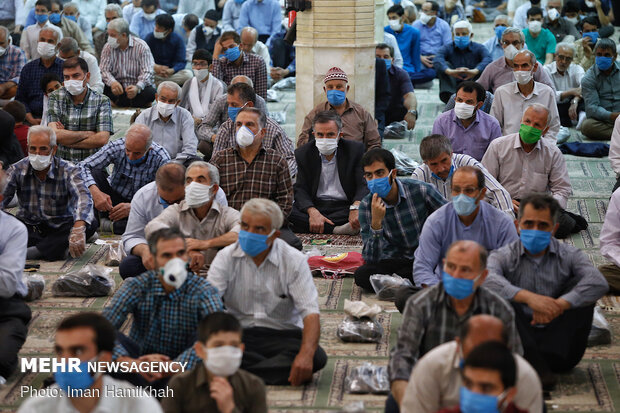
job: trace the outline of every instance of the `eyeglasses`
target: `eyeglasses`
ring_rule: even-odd
[[[453,196],[459,195],[462,193],[472,198],[474,194],[479,191],[479,188],[470,187],[461,189],[457,187],[452,187],[452,192]]]
[[[507,46],[512,44],[513,46],[517,47],[521,45],[522,44],[521,41],[515,41],[511,42],[504,40],[501,41],[502,45]]]

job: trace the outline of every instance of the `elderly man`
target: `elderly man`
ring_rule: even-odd
[[[159,0],[142,0],[140,5],[141,9],[136,12],[132,17],[130,24],[130,31],[135,34],[143,40],[145,40],[147,35],[153,33],[155,26],[155,20],[156,16],[167,13],[165,11],[159,8]]]
[[[489,54],[493,62],[501,57],[504,58],[504,49],[502,46],[502,37],[503,33],[509,25],[509,20],[508,16],[502,14],[495,17],[494,22],[494,35],[485,42],[483,44],[489,53]]]
[[[584,98],[587,117],[582,124],[581,131],[587,138],[595,140],[610,140],[614,123],[620,113],[620,65],[616,62],[617,54],[616,43],[611,39],[599,39],[594,47],[595,65],[589,69],[582,79],[582,93]]]
[[[574,42],[574,40],[580,37],[579,33],[574,24],[568,21],[565,17],[561,15],[562,9],[562,0],[547,0],[547,5],[546,7],[547,15],[544,20],[542,27],[550,31],[555,36],[556,43],[565,42]]]
[[[442,282],[425,289],[409,298],[406,304],[402,323],[399,329],[397,342],[391,353],[388,368],[388,372],[391,385],[391,393],[386,403],[386,412],[396,411],[396,404],[400,405],[412,371],[418,360],[428,352],[438,346],[452,340],[458,336],[460,330],[470,317],[475,314],[487,314],[499,318],[506,327],[508,345],[514,352],[521,354],[523,349],[515,327],[514,312],[510,305],[497,294],[482,286],[489,272],[486,268],[487,258],[487,251],[474,241],[457,241],[448,248],[443,264]]]
[[[45,52],[45,55],[31,61],[24,66],[21,72],[15,99],[23,103],[26,108],[26,121],[32,125],[39,125],[41,122],[41,118],[43,110],[43,99],[44,93],[40,86],[42,77],[48,73],[55,73],[59,78],[63,78],[62,66],[63,62],[56,57],[56,48],[59,38],[58,33],[50,28],[46,27],[40,31],[39,36],[40,44],[48,46],[42,46]]]
[[[275,0],[247,0],[242,7],[238,21],[239,27],[243,27],[250,26],[255,28],[259,34],[259,40],[266,42],[269,37],[277,33],[280,29],[282,25],[282,15],[279,1]]]
[[[301,131],[296,144],[299,147],[311,140],[312,122],[317,113],[329,110],[333,110],[341,117],[343,125],[342,132],[344,139],[348,139],[356,141],[363,142],[367,150],[381,146],[381,138],[378,131],[376,122],[370,113],[365,110],[361,105],[347,98],[346,95],[349,90],[348,79],[346,73],[337,67],[333,67],[327,72],[323,82],[324,84],[323,89],[326,93],[327,101],[319,104],[306,115]]]
[[[69,37],[75,39],[79,45],[80,48],[94,54],[94,50],[91,44],[92,38],[92,32],[89,24],[89,29],[88,31],[91,36],[90,41],[86,36],[78,24],[66,15],[63,11],[63,6],[61,0],[51,0],[51,11],[49,15],[49,21],[55,26],[61,29],[64,38]]]
[[[620,191],[615,190],[610,200],[600,234],[600,250],[602,255],[607,259],[608,263],[599,266],[599,269],[609,283],[610,293],[617,295],[620,291]],[[616,122],[620,130],[620,121]]]
[[[186,54],[186,60],[190,60],[196,50],[203,49],[213,54],[216,43],[222,33],[221,29],[217,25],[219,18],[218,14],[216,10],[209,10],[204,14],[203,24],[194,27],[189,36],[187,41]]]
[[[194,121],[189,111],[179,106],[181,91],[181,87],[176,83],[169,81],[163,81],[158,87],[156,98],[157,104],[141,112],[136,119],[135,123],[146,125],[152,132],[154,141],[166,149],[171,158],[183,162],[191,162],[196,156],[198,142],[194,130]]]
[[[471,316],[463,325],[458,337],[433,349],[420,358],[413,370],[404,394],[401,409],[402,413],[435,413],[441,409],[459,404],[459,392],[463,383],[462,372],[460,366],[462,361],[480,344],[488,342],[498,342],[508,346],[508,333],[505,325],[496,317],[484,314]],[[513,356],[517,367],[516,387],[517,391],[513,400],[516,406],[531,413],[543,413],[543,396],[540,380],[536,372],[528,362],[521,356],[513,352]]]
[[[84,17],[80,15],[79,5],[75,2],[69,2],[64,4],[62,8],[63,12],[63,16],[72,21],[76,23],[83,33],[87,41],[91,46],[91,53],[94,53],[94,49],[92,49],[93,39],[93,32],[92,27],[89,21]]]
[[[72,257],[80,257],[86,249],[86,240],[95,232],[96,226],[93,214],[93,200],[88,191],[78,167],[56,156],[57,149],[55,132],[50,128],[41,126],[32,126],[28,133],[28,156],[10,166],[7,172],[8,184],[4,190],[2,207],[6,209],[16,193],[19,207],[16,217],[26,224],[28,231],[28,240],[27,259],[42,259],[50,261],[64,259],[68,249]]]
[[[223,30],[226,31],[237,31],[240,29],[239,24],[239,18],[243,2],[239,0],[235,1],[227,1],[223,8],[222,20]]]
[[[543,16],[543,10],[538,7],[532,7],[527,12],[528,27],[523,29],[525,35],[525,39],[528,50],[532,51],[535,55],[537,60],[542,64],[550,64],[553,60],[553,55],[556,45],[556,41],[554,35],[548,29],[542,28]]]
[[[497,119],[502,129],[502,135],[512,134],[519,131],[521,118],[525,108],[533,104],[539,104],[549,109],[549,116],[547,126],[544,137],[554,141],[560,129],[560,123],[554,89],[534,80],[533,73],[537,70],[545,71],[539,65],[534,54],[528,50],[522,50],[517,53],[513,60],[513,72],[516,80],[496,89],[490,114]]]
[[[319,345],[320,323],[317,291],[305,255],[291,247],[278,238],[284,218],[280,207],[272,201],[264,199],[252,199],[245,203],[241,211],[239,240],[218,253],[209,270],[208,279],[219,292],[226,304],[228,311],[239,319],[242,325],[245,350],[241,367],[245,370],[260,377],[269,385],[289,385],[298,386],[311,380],[312,374],[325,366],[327,359],[325,352]]]
[[[102,51],[107,42],[108,38],[108,34],[107,30],[102,30],[96,32],[93,37],[93,41],[95,49],[95,53],[98,59],[100,59]],[[112,20],[123,17],[123,13],[121,7],[117,4],[111,3],[106,6],[104,11],[105,15],[105,21],[108,25]]]
[[[437,52],[442,46],[450,44],[452,40],[450,25],[446,22],[438,17],[439,6],[437,2],[433,1],[427,1],[422,4],[420,16],[413,22],[412,27],[416,29],[420,32],[420,58],[424,67],[433,69],[433,60]]]
[[[51,10],[51,4],[50,0],[37,0],[34,7],[36,23],[25,28],[22,33],[20,40],[20,47],[25,53],[28,60],[34,60],[43,57],[49,57],[52,53],[52,49],[63,36],[62,30],[58,27],[49,22],[48,18]],[[45,40],[41,40],[40,33],[44,28],[53,30],[56,34],[56,43],[52,43]],[[42,45],[39,43],[50,43],[47,45]]]
[[[149,107],[154,100],[155,94],[153,72],[154,61],[153,56],[147,44],[139,38],[130,34],[128,23],[124,19],[118,18],[111,21],[107,26],[108,40],[101,53],[100,67],[103,81],[105,85],[104,92],[116,106]]]
[[[12,44],[9,30],[4,26],[0,26],[0,50],[5,50],[0,56],[0,100],[8,100],[14,97],[17,91],[17,86],[19,82],[21,72],[26,63],[26,58],[24,52],[20,49]]]
[[[89,88],[101,94],[103,93],[104,87],[98,62],[96,58],[91,53],[79,49],[78,44],[75,39],[69,37],[65,37],[58,43],[58,57],[63,60],[66,60],[77,57],[82,58],[88,65],[89,80],[88,83]]]
[[[164,148],[153,142],[153,135],[147,126],[135,124],[129,128],[125,137],[109,143],[97,152],[84,160],[80,165],[85,182],[93,198],[95,208],[101,212],[107,212],[110,220],[113,221],[112,229],[115,234],[122,234],[125,229],[130,211],[130,203],[135,193],[143,186],[155,180],[155,174],[159,167],[168,162],[170,158]],[[110,164],[114,165],[112,176],[108,178],[106,169]],[[101,222],[102,228],[109,229],[110,222]]]
[[[459,21],[454,24],[452,28],[453,34],[451,43],[443,45],[437,52],[433,61],[433,66],[440,81],[439,96],[443,103],[447,103],[451,95],[456,92],[457,86],[464,81],[477,78],[491,61],[492,61],[486,48],[480,43],[472,42],[473,32],[471,24],[467,21]]]
[[[242,29],[240,33],[240,49],[247,54],[254,54],[262,57],[266,65],[267,73],[270,73],[271,65],[271,59],[268,47],[262,42],[258,38],[259,35],[257,30],[253,27],[247,26]]]
[[[112,122],[112,114],[109,99],[104,95],[88,88],[90,77],[87,61],[79,57],[74,57],[65,61],[63,65],[64,87],[49,95],[47,118],[48,125],[55,131],[59,146],[57,156],[74,163],[78,163],[94,153],[108,142],[110,135],[114,133]]]
[[[158,85],[162,82],[167,80],[182,85],[194,74],[189,70],[185,69],[186,63],[186,50],[183,38],[178,33],[174,32],[175,22],[172,16],[168,14],[160,14],[155,19],[155,26],[154,31],[146,35],[144,39],[150,49],[154,59],[155,84]]]
[[[239,211],[224,205],[220,204],[216,198],[219,188],[219,172],[214,165],[201,161],[195,161],[187,169],[185,175],[185,199],[178,204],[171,205],[145,227],[145,231],[147,238],[156,231],[163,228],[177,227],[185,237],[189,251],[201,253],[192,257],[191,268],[201,269],[205,265],[209,267],[219,250],[237,241],[239,230]]]
[[[515,310],[518,330],[525,348],[525,357],[537,371],[545,387],[553,382],[552,372],[567,372],[579,363],[585,351],[592,324],[593,306],[608,290],[608,285],[601,273],[594,267],[585,253],[572,245],[560,242],[553,237],[559,226],[558,220],[561,209],[556,199],[546,194],[532,194],[523,198],[516,223],[521,239],[494,251],[489,258],[490,275],[484,285],[511,302]],[[542,273],[545,281],[540,283]]]
[[[503,32],[501,36],[501,42],[504,52],[502,56],[496,59],[486,67],[479,79],[477,80],[488,92],[495,92],[499,87],[514,81],[513,68],[513,60],[519,50],[523,50],[525,43],[525,36],[521,30],[513,27],[508,27]],[[534,81],[543,83],[553,88],[554,85],[547,72],[540,67],[536,67],[533,72]]]

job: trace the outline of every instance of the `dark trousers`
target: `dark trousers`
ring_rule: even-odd
[[[559,113],[561,126],[568,127],[573,127],[572,121],[569,115],[569,109],[571,105],[570,101],[563,103],[557,103],[557,108]],[[583,99],[581,99],[578,104],[577,109],[577,114],[581,111],[585,111],[585,105]]]
[[[388,397],[385,404],[385,413],[398,413],[400,412],[398,404],[391,393],[389,393]]]
[[[102,192],[110,196],[113,206],[115,206],[121,203],[130,203],[131,199],[125,198],[114,189],[110,185],[108,181],[108,173],[103,169],[94,169],[90,171],[97,186]],[[128,217],[113,223],[113,234],[122,235],[125,231]],[[107,217],[109,213],[97,211],[101,217]]]
[[[264,43],[269,39],[270,35],[268,34],[260,34],[259,33],[258,40]]]
[[[302,339],[302,330],[277,330],[268,328],[256,327],[243,330],[243,336],[242,340],[245,345],[241,368],[260,377],[268,385],[285,385],[289,384],[288,380],[293,362],[301,347]],[[313,358],[313,373],[320,370],[326,365],[327,356],[324,350],[319,346],[316,351]]]
[[[402,287],[396,292],[396,296],[395,305],[400,313],[404,313],[404,310],[407,302],[411,296],[422,290],[422,288],[415,286],[411,287],[407,286],[406,287]]]
[[[394,273],[413,282],[413,278],[412,274],[413,270],[413,260],[402,258],[392,258],[379,261],[378,263],[366,264],[358,268],[354,274],[355,282],[358,286],[369,292],[374,292],[369,279],[371,275],[378,274],[386,274],[390,275]]]
[[[286,221],[282,228],[280,228],[280,234],[279,238],[281,239],[291,246],[301,251],[304,248],[301,241],[288,226]]]
[[[117,96],[113,94],[111,89],[107,84],[104,88],[104,94],[110,98],[111,102],[117,106],[124,107],[133,107],[146,108],[150,107],[155,98],[156,89],[151,86],[146,87],[132,99],[129,99],[125,93]]]
[[[394,122],[398,122],[402,121],[407,113],[407,110],[404,105],[401,104],[400,106],[389,106],[385,113],[386,117],[385,122],[387,127]]]
[[[408,73],[413,84],[414,85],[419,84],[426,83],[432,80],[436,77],[436,73],[434,69],[424,67],[423,65],[424,69],[418,72],[412,73]]]
[[[67,223],[62,225],[58,228],[53,228],[44,223],[37,225],[30,225],[25,223],[28,231],[28,247],[35,246],[41,254],[42,258],[47,261],[63,260],[69,246],[69,238],[73,223]],[[98,224],[96,221],[92,224],[87,224],[86,229],[86,239],[90,238],[96,230]]]
[[[324,224],[324,233],[329,234],[333,232],[334,227],[346,224],[349,218],[349,209],[350,203],[347,201],[324,201],[316,200],[314,207],[318,209],[321,214],[333,222],[336,225]],[[309,216],[307,212],[300,210],[294,203],[291,213],[288,218],[291,230],[298,233],[310,233],[309,222]]]
[[[28,331],[27,326],[31,318],[31,311],[24,301],[21,297],[15,296],[11,298],[0,298],[0,376],[6,379],[14,372],[18,365],[18,353],[26,339]]]
[[[559,373],[570,371],[581,359],[586,349],[588,338],[591,328],[594,305],[571,309],[566,311],[543,328],[530,325],[532,318],[525,313],[522,305],[513,303],[515,311],[515,323],[524,348],[524,357],[536,370],[541,377],[548,376],[550,372]]]
[[[289,66],[293,59],[292,56],[294,56],[294,47],[282,38],[276,38],[272,43],[271,55],[273,67],[279,67],[285,69]],[[294,72],[287,75],[287,77],[296,76]]]
[[[119,269],[120,276],[124,279],[138,276],[142,274],[147,271],[142,262],[142,258],[140,256],[129,254],[120,262]]]
[[[442,72],[438,72],[437,75],[439,79],[439,95],[440,99],[443,103],[447,103],[450,99],[451,95],[456,92],[456,89],[460,81],[453,77],[446,74]]]

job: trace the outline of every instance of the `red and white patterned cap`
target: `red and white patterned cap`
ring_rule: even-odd
[[[338,67],[331,67],[333,68],[329,69],[324,79],[324,83],[325,83],[331,80],[343,80],[348,83],[348,79],[346,74],[343,70]]]

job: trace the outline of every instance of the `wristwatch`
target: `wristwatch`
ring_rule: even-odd
[[[359,210],[359,204],[353,204],[355,205],[350,205],[349,209],[352,210]]]
[[[418,114],[417,110],[413,109],[414,110],[408,110],[408,114],[409,113],[415,116],[415,117],[417,121],[418,115]]]

